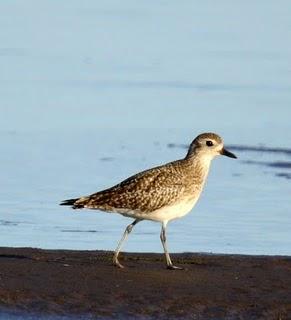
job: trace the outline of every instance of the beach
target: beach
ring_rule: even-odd
[[[44,250],[28,248],[2,248],[0,250],[1,267],[0,300],[2,309],[42,315],[68,315],[82,317],[87,315],[89,319],[204,319],[290,319],[291,307],[291,257],[277,256],[258,256],[192,253],[172,254],[173,262],[185,269],[173,271],[165,268],[164,258],[162,254],[142,253],[121,253],[121,260],[127,268],[121,269],[112,266],[112,252],[95,251]]]

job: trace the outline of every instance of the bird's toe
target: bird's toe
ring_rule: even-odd
[[[184,270],[184,268],[183,267],[179,267],[174,265],[169,265],[168,264],[167,269],[172,270]]]
[[[119,268],[123,269],[125,267],[116,259],[114,259],[113,262],[114,266],[118,267]]]

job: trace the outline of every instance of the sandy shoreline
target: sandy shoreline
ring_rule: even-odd
[[[103,316],[111,318],[170,319],[182,318],[197,319],[291,319],[291,257],[227,255],[213,255],[188,253],[172,255],[175,263],[186,268],[182,271],[165,270],[163,254],[144,254],[126,253],[121,255],[121,259],[127,268],[122,270],[111,266],[112,252],[98,251],[43,250],[28,248],[0,248],[0,302],[2,309],[18,310],[48,314],[90,314],[94,316]]]

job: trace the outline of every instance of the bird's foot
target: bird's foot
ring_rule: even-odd
[[[117,258],[114,258],[113,261],[113,265],[121,269],[124,269],[124,266],[119,262]]]
[[[184,270],[184,268],[173,265],[169,265],[168,264],[167,269],[172,270]]]

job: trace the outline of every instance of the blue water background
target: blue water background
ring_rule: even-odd
[[[26,1],[14,0],[0,3],[0,40],[0,170],[1,182],[0,205],[0,246],[81,249],[114,249],[125,227],[131,220],[118,215],[91,211],[75,211],[57,205],[61,200],[91,193],[110,186],[139,171],[184,156],[186,149],[169,145],[188,144],[199,133],[212,130],[224,137],[226,145],[284,148],[287,152],[256,152],[245,149],[235,151],[240,160],[221,158],[214,161],[205,191],[195,209],[186,217],[169,224],[168,235],[170,252],[191,251],[258,254],[291,254],[291,156],[288,151],[291,147],[291,1],[192,1],[167,2],[163,1]],[[129,251],[161,252],[158,223],[142,222],[134,230],[125,248]]]

